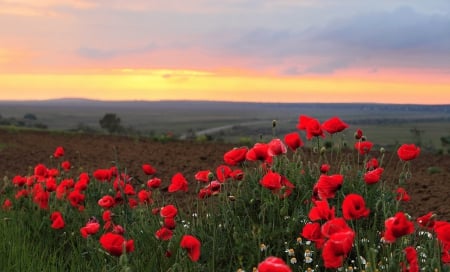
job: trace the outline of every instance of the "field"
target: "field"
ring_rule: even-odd
[[[172,109],[162,106],[151,114],[137,104],[133,107],[91,108],[43,106],[1,107],[2,118],[19,117],[33,112],[49,129],[6,126],[0,129],[0,174],[3,180],[0,190],[0,200],[3,204],[0,240],[1,266],[10,271],[81,271],[143,271],[250,271],[269,256],[278,256],[296,270],[307,271],[329,271],[341,267],[371,271],[400,271],[407,260],[409,267],[416,263],[404,254],[405,247],[418,252],[420,267],[426,271],[448,271],[448,236],[437,227],[433,231],[415,220],[431,211],[440,229],[450,229],[450,207],[445,204],[450,194],[450,158],[441,138],[448,136],[448,106],[438,106],[427,108],[409,106],[361,105],[320,107],[316,105],[243,105],[189,103],[183,108],[176,102]],[[303,139],[305,145],[296,151],[288,150],[275,156],[273,162],[264,162],[268,158],[258,157],[231,166],[237,174],[224,176],[229,163],[224,160],[224,153],[245,144],[250,152],[255,142],[269,142],[274,138],[284,139],[285,133],[297,131],[298,115],[306,113],[323,120],[326,114],[338,115],[351,126],[343,132],[323,138]],[[323,224],[341,224],[334,220],[342,216],[349,222],[334,234],[347,241],[345,248],[339,247],[330,261],[329,250],[333,243],[333,234],[317,240],[307,233],[307,226]],[[67,196],[52,193],[52,176],[39,176],[39,163],[59,170],[55,177],[59,186],[67,179],[81,180],[81,173],[87,173],[91,180],[87,189],[67,189]],[[327,197],[331,207],[311,215],[327,198],[313,189],[328,172],[333,179],[337,173],[345,175],[345,182],[337,187],[337,194]],[[134,127],[121,135],[108,135],[100,131],[98,120],[106,112],[115,112],[124,123]],[[380,235],[389,240],[386,228],[400,210],[416,225],[413,231],[402,229],[400,235],[393,231],[394,241],[380,243]],[[356,194],[363,196],[371,213],[360,216],[368,218],[347,218],[343,201]],[[403,143],[422,143],[423,148],[418,157],[409,161],[400,161],[396,151]],[[367,164],[371,158],[376,158],[384,170],[380,181],[373,185],[364,180],[369,170]],[[360,127],[368,140],[376,144],[368,153],[356,151],[354,133]],[[104,234],[124,234],[134,245],[122,243],[118,249],[102,242]],[[207,196],[200,198],[203,186],[196,175],[206,169],[209,186],[221,183],[219,191],[203,191]],[[114,181],[105,182],[93,173],[114,166],[117,170]],[[263,183],[268,175],[284,175],[282,190]],[[84,225],[100,222],[103,229],[85,237],[79,234]],[[161,211],[173,204],[179,211],[167,222]],[[81,122],[95,129],[89,133],[74,130],[74,122]],[[201,254],[183,243],[187,235],[190,243],[196,243],[196,236],[201,242]],[[101,199],[115,192],[116,203],[106,209]],[[410,197],[409,201],[398,200],[396,190],[400,185]],[[157,173],[144,174],[142,164],[152,164]],[[161,185],[154,188],[146,183],[153,177],[161,178]],[[47,190],[51,193],[47,203],[35,195]],[[64,156],[57,159],[53,153],[58,146],[64,147]],[[186,179],[186,185],[175,185],[180,174]],[[113,212],[113,219],[106,220],[103,213],[109,210]],[[62,161],[71,162],[68,169],[62,170]],[[33,197],[16,197],[20,191]],[[50,212],[61,212],[65,222],[59,217]],[[321,170],[324,164],[330,164],[330,170]],[[261,115],[250,114],[253,110],[261,110]],[[12,200],[11,207],[6,204],[7,198]],[[18,190],[28,185],[30,190]],[[432,238],[435,230],[439,239]],[[294,117],[286,117],[295,110]],[[124,226],[125,232],[116,226]]]

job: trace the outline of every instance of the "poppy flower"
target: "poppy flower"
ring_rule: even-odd
[[[322,128],[330,134],[334,134],[342,131],[349,127],[349,125],[344,122],[338,117],[333,117],[327,120],[322,124]]]
[[[396,194],[397,192],[396,200],[399,201],[403,201],[405,202],[410,201],[410,197],[406,190],[404,188],[400,187],[398,189],[397,187]]]
[[[330,169],[330,165],[328,164],[322,164],[320,168],[320,172],[323,174],[329,173],[328,172]]]
[[[405,214],[402,212],[397,212],[394,217],[391,217],[385,220],[385,227],[386,229],[383,236],[385,241],[389,243],[391,243],[395,242],[397,238],[410,234],[414,232],[414,226],[412,222],[407,219]]]
[[[230,177],[234,180],[243,180],[244,176],[244,173],[242,169],[237,169],[233,170],[230,174]]]
[[[397,154],[400,159],[404,161],[407,161],[415,159],[420,153],[420,148],[418,147],[414,144],[402,144],[397,151]]]
[[[221,183],[217,181],[213,181],[205,187],[201,189],[200,190],[198,196],[200,199],[204,199],[205,198],[213,195],[217,195],[220,191],[221,187]]]
[[[182,191],[187,192],[188,190],[188,183],[184,176],[180,173],[176,173],[172,178],[171,183],[168,188],[168,192],[173,193],[171,192]]]
[[[354,231],[348,228],[347,230],[334,233],[329,238],[325,243],[322,252],[322,258],[324,262],[324,267],[327,268],[338,269],[336,268],[342,267],[344,259],[345,259],[350,251],[351,251],[355,235]]]
[[[379,163],[377,159],[375,158],[371,158],[371,159],[367,161],[366,166],[366,170],[368,171],[373,170],[379,167]]]
[[[246,155],[246,159],[250,161],[262,161],[267,163],[271,163],[272,161],[272,156],[270,156],[268,151],[269,147],[269,145],[265,143],[255,143],[253,147],[247,151]]]
[[[176,216],[178,211],[176,207],[173,205],[169,204],[161,208],[159,212],[160,212],[160,216],[164,218],[167,217],[172,217],[172,218]]]
[[[360,140],[361,139],[363,135],[363,131],[362,130],[358,128],[354,134],[354,136],[356,140]]]
[[[75,183],[74,188],[76,190],[82,191],[86,190],[89,183],[89,180],[87,179],[81,179],[79,180]]]
[[[318,201],[313,201],[314,205],[309,212],[308,216],[311,221],[324,220],[326,221],[334,218],[335,216],[335,208],[330,208],[327,200],[322,200],[324,201],[316,200]]]
[[[293,151],[297,150],[298,148],[303,146],[304,144],[301,139],[299,134],[296,132],[291,132],[293,133],[289,133],[284,136],[284,141],[289,148]]]
[[[143,172],[147,175],[152,175],[156,173],[156,170],[152,165],[148,164],[143,164],[142,167]]]
[[[199,260],[201,252],[201,244],[199,240],[195,237],[190,235],[184,235],[181,240],[180,243],[180,247],[186,250],[190,259],[194,262],[196,262]]]
[[[98,201],[98,205],[105,209],[108,209],[114,206],[115,205],[115,201],[113,197],[109,195],[105,195],[100,199]]]
[[[306,130],[308,124],[310,120],[315,119],[311,117],[306,115],[299,115],[297,127],[297,129],[302,130]]]
[[[326,175],[322,174],[313,189],[317,191],[317,195],[319,199],[323,200],[331,198],[334,198],[335,196],[336,191],[341,188],[343,181],[343,175],[338,174],[332,175]]]
[[[418,256],[417,253],[416,249],[413,247],[409,246],[404,249],[404,250],[406,258],[408,264],[406,265],[402,263],[402,272],[419,272]]]
[[[430,212],[422,216],[417,218],[416,221],[421,227],[428,228],[433,228],[435,223],[435,219],[436,215],[434,213]]]
[[[318,222],[312,223],[310,223],[312,222],[305,224],[302,230],[301,236],[306,239],[315,243],[315,247],[318,249],[321,249],[325,241],[325,237],[322,234],[321,230],[321,226]]]
[[[335,233],[352,231],[352,230],[348,225],[344,219],[339,217],[326,221],[321,227],[321,232],[324,237],[328,239]]]
[[[284,154],[287,152],[287,148],[283,142],[280,139],[276,138],[274,139],[272,139],[268,144],[268,152],[269,156],[277,156],[283,154]]]
[[[365,173],[363,178],[366,184],[373,184],[378,183],[384,170],[383,168],[376,168],[376,169],[369,171]]]
[[[132,240],[125,240],[125,239],[122,235],[110,232],[104,234],[100,237],[99,241],[102,247],[113,256],[119,256],[123,254],[124,248],[126,253],[135,251],[134,250],[134,241]]]
[[[7,210],[8,210],[12,207],[12,203],[10,199],[5,199],[2,205],[2,209]]]
[[[175,217],[165,217],[163,221],[163,226],[169,229],[174,229],[176,226],[176,222],[174,218]]]
[[[83,238],[87,238],[89,235],[93,235],[97,233],[98,232],[100,228],[100,224],[98,222],[94,221],[90,222],[88,222],[84,227],[80,228],[80,232]]]
[[[342,203],[342,207],[343,215],[344,219],[349,220],[357,219],[361,218],[368,217],[370,210],[366,208],[364,199],[361,195],[355,194],[348,194],[344,199]]]
[[[285,263],[283,259],[277,257],[271,256],[270,256],[258,264],[257,272],[290,272],[292,271],[289,266]]]
[[[62,146],[58,146],[55,150],[53,156],[53,157],[58,158],[64,156],[65,151],[63,147]]]
[[[232,169],[229,166],[225,165],[220,165],[216,168],[216,172],[217,180],[223,183],[224,182],[229,178],[230,178],[230,174],[232,173]]]
[[[60,229],[64,228],[65,224],[63,217],[61,213],[57,211],[56,211],[51,214],[50,218],[52,222],[51,227],[54,229]]]
[[[166,241],[171,239],[173,236],[173,231],[170,229],[166,227],[162,227],[155,232],[155,237],[160,240]]]
[[[33,201],[42,209],[47,209],[49,208],[48,203],[50,194],[49,192],[42,189],[34,193]]]
[[[14,185],[20,187],[26,184],[27,180],[26,178],[18,175],[14,176],[14,177],[12,181]]]
[[[111,221],[112,219],[112,214],[111,210],[106,210],[102,213],[102,217],[103,221],[108,222],[106,221]]]
[[[34,171],[34,175],[38,177],[43,178],[47,177],[48,173],[48,171],[47,167],[43,164],[39,164],[35,166]]]
[[[46,191],[51,192],[55,191],[57,187],[57,182],[55,178],[54,177],[50,177],[46,179],[45,183]]]
[[[264,187],[270,190],[277,190],[281,189],[281,175],[278,173],[271,170],[269,170],[269,172],[263,176],[264,177],[260,180],[260,184]]]
[[[228,151],[225,153],[223,158],[225,163],[229,165],[233,166],[237,165],[242,162],[245,161],[247,152],[248,152],[248,148],[246,147],[242,147],[238,148],[232,148],[234,149]]]
[[[313,119],[309,120],[306,126],[306,136],[307,140],[311,140],[314,137],[320,137],[324,138],[325,136],[320,123],[317,119],[311,118]]]
[[[156,178],[153,178],[147,181],[147,186],[150,188],[154,188],[152,189],[159,188],[161,184],[161,179],[154,177]]]
[[[83,194],[78,190],[73,190],[73,191],[69,193],[67,197],[69,201],[72,206],[77,208],[81,206],[85,199],[85,195]]]
[[[71,167],[71,165],[70,161],[66,161],[68,160],[64,161],[61,163],[61,167],[66,171],[69,171]]]
[[[149,204],[151,204],[153,202],[151,198],[151,191],[148,191],[144,189],[143,189],[139,191],[137,195],[140,203]]]
[[[93,172],[93,174],[94,178],[100,181],[110,181],[112,178],[112,171],[109,169],[98,169]]]
[[[362,155],[368,154],[371,150],[372,146],[373,148],[373,143],[369,141],[357,141],[354,146],[357,151]]]
[[[194,177],[195,179],[196,180],[202,182],[210,182],[210,178],[213,177],[214,174],[209,170],[201,170],[196,173]]]

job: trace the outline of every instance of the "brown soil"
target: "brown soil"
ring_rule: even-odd
[[[109,168],[116,160],[120,169],[126,169],[127,173],[134,175],[139,179],[146,181],[141,169],[142,163],[149,163],[157,169],[156,176],[162,179],[163,186],[167,186],[175,173],[180,172],[190,181],[194,180],[194,175],[197,171],[209,169],[214,170],[218,165],[223,164],[223,154],[235,146],[234,144],[205,142],[205,143],[181,141],[165,142],[157,142],[146,139],[135,139],[127,137],[96,135],[66,134],[30,131],[13,132],[0,129],[0,177],[6,177],[10,179],[16,175],[29,175],[36,164],[41,163],[54,167],[56,162],[51,160],[51,156],[57,146],[63,146],[66,152],[65,158],[80,170],[91,173],[98,168]],[[412,177],[403,185],[411,197],[411,201],[403,204],[403,210],[416,217],[431,211],[435,212],[440,220],[450,221],[450,207],[448,200],[450,196],[450,160],[448,155],[436,155],[422,153],[417,159],[411,162]],[[387,180],[398,180],[398,171],[387,170],[382,176]],[[392,161],[397,158],[390,154]],[[193,198],[196,192],[190,192]]]

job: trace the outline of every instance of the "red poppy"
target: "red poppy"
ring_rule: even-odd
[[[149,188],[153,188],[154,189],[160,187],[161,183],[161,179],[154,177],[156,178],[153,178],[147,181],[147,185]]]
[[[400,187],[398,189],[397,187],[396,194],[397,192],[396,200],[399,201],[403,201],[405,202],[410,201],[410,197],[406,190],[404,188]]]
[[[301,236],[306,239],[315,243],[315,246],[317,249],[321,249],[325,241],[325,237],[323,236],[321,231],[321,227],[319,223],[312,223],[310,222],[305,225],[302,230]]]
[[[5,199],[2,205],[2,209],[7,210],[8,210],[12,207],[12,203],[10,199]]]
[[[290,272],[292,271],[289,266],[285,263],[283,259],[277,257],[271,256],[270,256],[258,264],[257,272]]]
[[[172,217],[172,218],[176,216],[178,211],[176,207],[173,205],[169,204],[161,208],[159,212],[160,212],[160,216],[164,218],[167,217]]]
[[[42,189],[38,189],[34,194],[33,201],[42,209],[47,209],[49,208],[48,204],[50,193]]]
[[[205,198],[213,195],[217,195],[220,191],[221,187],[221,183],[217,181],[213,181],[205,187],[201,189],[200,190],[198,196],[200,199],[204,199]]]
[[[350,251],[351,251],[355,235],[354,231],[350,229],[346,229],[348,230],[333,233],[325,243],[322,252],[322,260],[323,258],[325,268],[331,268],[336,269],[342,267],[344,259],[345,259]]]
[[[323,174],[324,174],[328,173],[330,169],[330,165],[328,164],[322,164],[320,168],[320,172]]]
[[[379,167],[379,163],[377,159],[375,158],[371,158],[371,159],[367,161],[366,166],[366,170],[368,171],[373,170]]]
[[[419,272],[418,256],[417,253],[416,249],[413,247],[409,246],[404,249],[405,254],[408,265],[406,265],[402,263],[402,272]]]
[[[66,171],[69,171],[71,167],[71,165],[70,161],[66,161],[68,160],[64,161],[61,163],[61,167]]]
[[[322,236],[323,236],[328,239],[329,238],[335,233],[352,231],[352,229],[351,229],[343,218],[335,218],[330,220],[329,220],[322,225],[321,230]]]
[[[213,176],[214,174],[209,170],[201,170],[203,171],[199,171],[194,175],[195,180],[202,182],[208,182],[212,181],[209,179],[215,177]]]
[[[434,227],[436,215],[432,212],[430,212],[422,216],[417,218],[416,221],[419,225],[425,228],[432,228]]]
[[[155,232],[155,237],[160,240],[166,241],[171,239],[173,236],[173,231],[170,229],[166,227],[162,227]]]
[[[280,139],[276,138],[274,139],[272,139],[268,144],[268,152],[269,156],[277,156],[283,154],[284,154],[287,152],[287,148],[283,142]]]
[[[18,175],[14,177],[12,181],[14,185],[19,187],[25,185],[27,181],[28,180],[24,177]]]
[[[176,222],[174,218],[175,217],[165,217],[163,222],[163,226],[169,229],[174,229],[176,226]]]
[[[366,172],[363,177],[366,184],[373,184],[378,183],[384,170],[383,168],[376,168],[376,169]]]
[[[34,171],[34,175],[38,177],[39,178],[44,178],[48,176],[48,171],[47,167],[43,164],[39,164],[35,166]]]
[[[132,240],[125,240],[125,239],[122,235],[110,232],[109,232],[102,235],[99,240],[100,243],[103,248],[112,255],[117,256],[119,256],[123,254],[124,248],[126,253],[135,251],[134,250],[134,241]]]
[[[143,164],[142,167],[142,169],[146,175],[152,175],[156,173],[156,169],[151,165],[149,164]]]
[[[188,183],[184,176],[180,173],[176,173],[172,178],[171,183],[168,188],[168,192],[173,193],[171,192],[182,191],[187,192],[188,190]]]
[[[52,222],[51,227],[54,229],[60,229],[64,228],[65,224],[63,217],[61,213],[57,211],[56,211],[51,214],[50,218]]]
[[[308,141],[314,137],[322,136],[320,137],[324,138],[325,137],[322,127],[319,121],[318,120],[313,118],[314,119],[309,120],[306,127],[306,137]]]
[[[217,180],[223,183],[224,182],[229,178],[232,172],[232,170],[229,166],[225,165],[220,165],[216,168],[216,172]]]
[[[359,141],[355,143],[355,147],[361,155],[368,154],[371,150],[372,146],[373,148],[373,143],[369,141]]]
[[[112,219],[112,214],[111,210],[105,210],[102,214],[102,218],[105,222],[113,220]]]
[[[244,173],[242,169],[237,169],[233,170],[230,174],[230,177],[234,180],[242,180],[244,177]]]
[[[144,189],[143,189],[139,191],[137,195],[140,203],[149,204],[151,204],[153,202],[151,198],[151,191],[148,191]]]
[[[131,184],[127,183],[126,185],[125,183],[124,193],[127,195],[135,195],[136,193],[133,186]]]
[[[63,147],[62,146],[58,146],[55,150],[53,155],[56,159],[57,158],[64,156],[65,151]]]
[[[233,166],[237,165],[242,162],[245,161],[247,152],[248,152],[248,148],[246,147],[242,147],[238,148],[233,148],[232,150],[228,151],[225,153],[223,158],[225,163],[229,165]]]
[[[356,140],[360,140],[361,139],[363,135],[363,131],[362,130],[358,128],[355,133],[354,136]]]
[[[385,241],[391,243],[395,242],[397,238],[410,234],[414,232],[414,227],[413,223],[408,220],[403,212],[397,212],[394,217],[391,217],[385,220],[385,227],[386,229],[383,236]]]
[[[98,169],[93,172],[93,174],[94,178],[100,181],[110,181],[112,178],[112,174],[113,174],[111,170],[109,169]]]
[[[181,240],[180,243],[180,247],[186,250],[190,259],[194,262],[196,262],[199,260],[201,252],[201,244],[199,240],[195,237],[190,235],[184,235]]]
[[[311,221],[324,220],[326,221],[335,218],[335,208],[330,208],[329,205],[328,201],[326,200],[321,201],[317,200],[318,201],[313,201],[314,205],[314,206],[309,212],[308,216]]]
[[[246,154],[246,159],[250,161],[262,161],[267,163],[271,163],[272,161],[272,156],[270,156],[268,151],[269,149],[269,145],[265,143],[255,143],[255,144]]]
[[[45,184],[46,191],[51,192],[55,191],[57,187],[57,182],[55,178],[54,177],[50,177],[46,179]]]
[[[305,115],[300,115],[298,119],[297,129],[301,130],[305,130],[307,129],[307,125],[309,122],[309,121],[313,119],[312,117]]]
[[[79,208],[81,206],[85,199],[85,195],[81,193],[81,192],[77,190],[74,190],[68,194],[68,199],[70,203],[73,207]]]
[[[334,198],[335,196],[336,191],[342,186],[343,180],[343,175],[338,174],[332,175],[326,175],[322,174],[313,189],[317,191],[317,195],[319,199],[323,200],[331,198]]]
[[[446,251],[450,250],[450,222],[442,221],[439,221],[435,222],[434,230],[437,238],[443,246],[444,251]]]
[[[263,176],[264,177],[260,180],[260,184],[264,187],[270,190],[277,190],[281,189],[281,175],[278,173],[274,172],[271,170],[269,170],[269,172]]]
[[[330,134],[334,134],[342,131],[349,127],[349,125],[344,122],[338,117],[333,117],[327,120],[322,124],[322,128]]]
[[[79,180],[75,183],[74,188],[76,190],[82,191],[86,190],[89,183],[89,180],[87,179],[81,179]]]
[[[418,147],[414,144],[402,144],[397,151],[397,154],[400,159],[404,161],[407,161],[415,159],[420,153],[420,148]]]
[[[88,222],[84,227],[80,228],[80,232],[83,238],[87,238],[89,235],[93,235],[97,233],[98,232],[100,228],[100,224],[98,222],[94,221],[90,222]]]
[[[98,205],[105,209],[108,209],[114,206],[115,205],[115,201],[113,197],[109,195],[105,195],[100,199],[98,201]]]
[[[348,194],[344,199],[342,205],[343,217],[347,220],[359,219],[361,218],[368,217],[370,210],[366,208],[364,199],[361,195],[355,194]]]
[[[289,148],[293,151],[296,151],[300,146],[301,148],[304,144],[300,137],[300,135],[296,132],[291,132],[293,133],[289,133],[284,136],[284,141]]]

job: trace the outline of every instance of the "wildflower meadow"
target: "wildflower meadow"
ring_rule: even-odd
[[[30,173],[20,173],[3,181],[0,197],[0,263],[1,271],[255,271],[263,272],[312,271],[450,271],[450,222],[440,220],[433,211],[416,218],[402,211],[402,202],[409,200],[408,192],[403,187],[414,174],[414,160],[420,160],[420,147],[409,143],[400,144],[389,160],[384,149],[376,150],[369,136],[359,129],[351,128],[337,116],[321,122],[311,116],[299,115],[297,127],[282,137],[276,134],[276,121],[273,122],[273,135],[269,141],[234,148],[223,154],[223,163],[214,169],[199,169],[195,176],[187,176],[181,172],[175,173],[166,187],[151,162],[142,161],[142,170],[145,180],[136,178],[136,173],[129,173],[119,158],[111,158],[111,164],[87,173],[66,159],[64,145],[49,151],[50,160],[46,162],[38,161]],[[390,169],[396,169],[398,178],[394,183],[385,179],[382,173]],[[343,133],[354,135],[353,142],[344,142]],[[187,199],[187,191],[196,193],[196,198]]]

